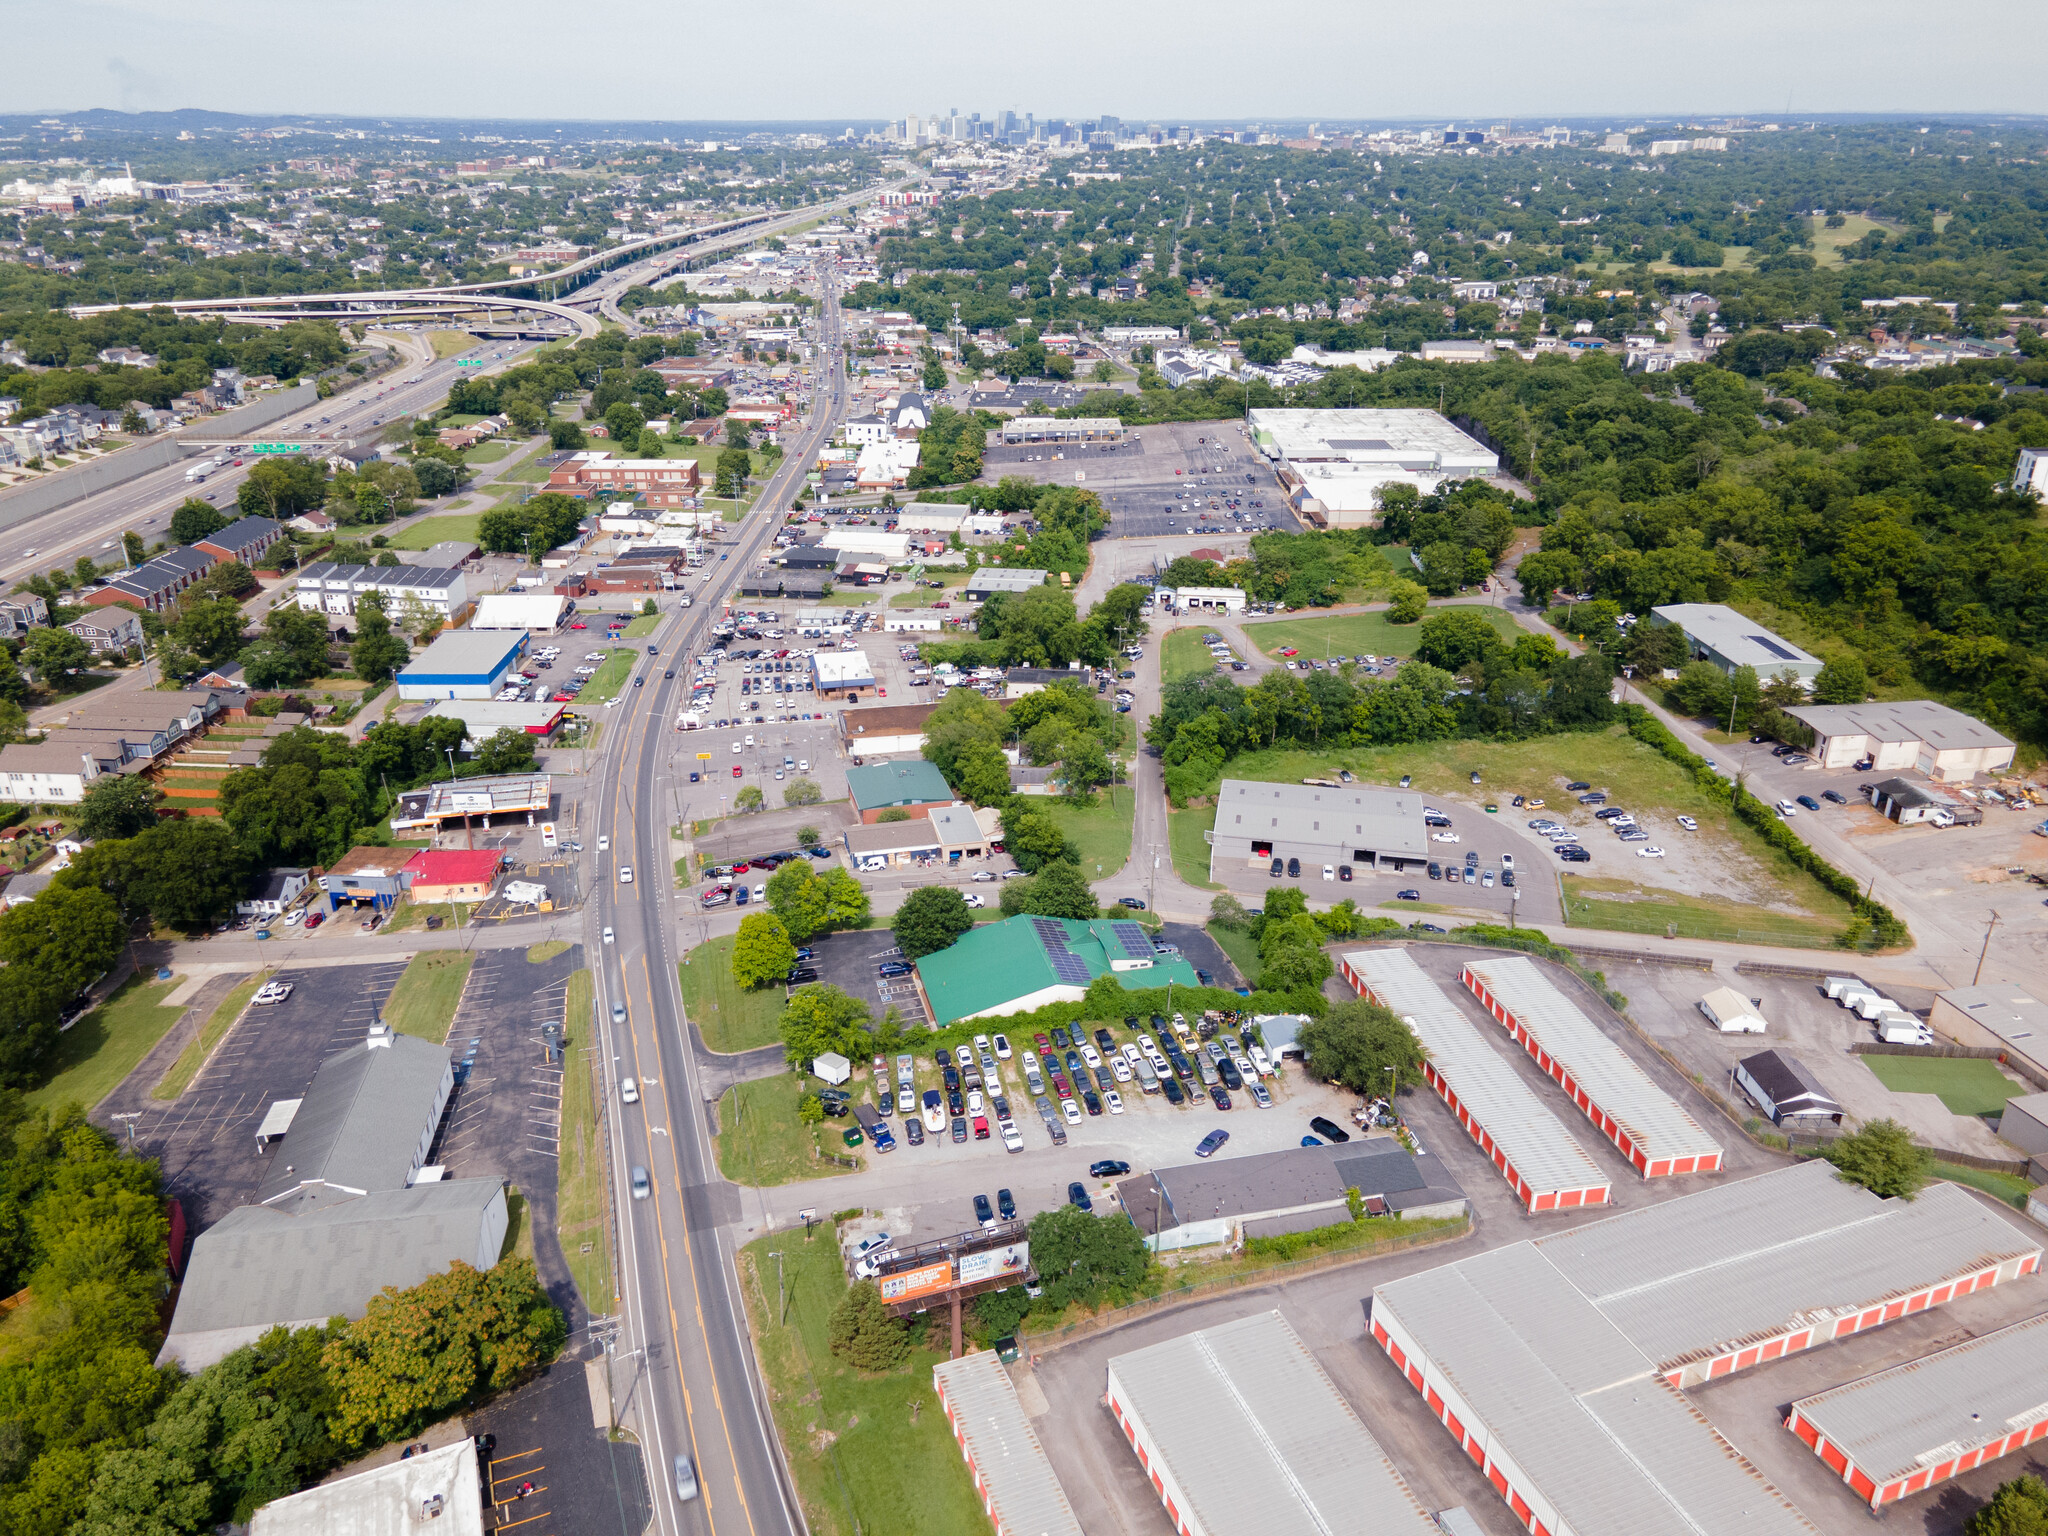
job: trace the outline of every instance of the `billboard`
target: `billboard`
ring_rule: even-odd
[[[1028,1269],[1028,1241],[1021,1240],[1014,1243],[960,1255],[958,1263],[958,1283],[963,1286],[1003,1278],[1007,1283],[1022,1281]]]
[[[883,1276],[878,1282],[881,1299],[888,1304],[902,1303],[946,1290],[952,1285],[952,1266],[950,1260],[943,1260],[914,1269]]]

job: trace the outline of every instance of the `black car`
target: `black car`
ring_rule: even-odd
[[[1422,899],[1419,889],[1408,889],[1397,892],[1397,899],[1407,901],[1418,901]]]
[[[1323,1116],[1318,1116],[1311,1119],[1310,1125],[1312,1130],[1330,1142],[1339,1143],[1350,1140],[1349,1134],[1334,1122]]]
[[[1566,791],[1575,793],[1588,790],[1592,787],[1588,781],[1572,781],[1566,785]]]
[[[1015,1219],[1017,1214],[1015,1202],[1011,1190],[1004,1188],[997,1191],[997,1209],[1001,1218],[1006,1221]]]
[[[1119,905],[1129,909],[1141,911],[1146,910],[1146,903],[1141,899],[1127,896],[1119,899]]]
[[[1503,888],[1515,888],[1515,875],[1513,869],[1507,869],[1502,871],[1500,879]]]
[[[1288,878],[1298,878],[1300,874],[1300,863],[1298,858],[1288,858],[1286,871]]]
[[[1104,1159],[1091,1164],[1089,1170],[1090,1177],[1103,1178],[1126,1175],[1131,1172],[1131,1165],[1124,1161],[1113,1159]]]
[[[1226,1088],[1240,1092],[1244,1086],[1242,1075],[1233,1061],[1226,1055],[1215,1063],[1218,1073],[1221,1077]]]
[[[1098,1117],[1103,1113],[1102,1102],[1094,1088],[1083,1088],[1081,1096],[1083,1105],[1088,1115]]]
[[[934,1062],[943,1069],[952,1065],[954,1059],[950,1050],[942,1047],[934,1050]]]
[[[1098,1027],[1094,1032],[1094,1040],[1099,1050],[1106,1056],[1112,1056],[1118,1054],[1118,1049],[1113,1038],[1105,1027]]]
[[[1168,1075],[1160,1079],[1162,1094],[1170,1104],[1179,1105],[1185,1101],[1185,1094],[1175,1077]]]
[[[1086,1212],[1092,1212],[1092,1202],[1084,1185],[1077,1181],[1069,1184],[1067,1191],[1068,1203]]]
[[[972,1198],[976,1220],[984,1226],[992,1226],[995,1221],[994,1211],[988,1196],[984,1194],[977,1194]]]
[[[950,1088],[947,1092],[947,1105],[949,1113],[956,1116],[964,1114],[965,1109],[963,1096],[957,1088]]]
[[[1176,1046],[1167,1047],[1166,1054],[1176,1074],[1181,1078],[1192,1080],[1196,1075],[1191,1063],[1182,1051]]]
[[[966,1120],[962,1117],[956,1115],[951,1120],[951,1139],[956,1143],[965,1143],[968,1139],[968,1128]]]
[[[1842,805],[1847,803],[1846,797],[1834,790],[1824,790],[1821,795],[1822,799],[1832,804]]]
[[[1209,1095],[1215,1107],[1221,1111],[1227,1111],[1231,1109],[1232,1105],[1230,1098],[1224,1087],[1219,1084],[1208,1088]]]
[[[1479,863],[1479,858],[1476,851],[1467,851],[1464,856],[1464,863],[1468,866],[1475,866]]]
[[[904,1122],[904,1129],[907,1142],[912,1146],[921,1146],[925,1139],[925,1131],[921,1117],[913,1115],[906,1118]]]
[[[1440,862],[1432,861],[1427,865],[1427,876],[1432,880],[1440,881],[1443,877],[1443,869]]]
[[[1204,986],[1212,986],[1216,983],[1213,974],[1204,969],[1197,968],[1196,973],[1200,984]]]
[[[1565,847],[1558,850],[1561,857],[1568,862],[1591,862],[1591,854],[1582,847]]]
[[[816,982],[819,974],[814,968],[806,967],[800,967],[788,973],[787,984],[791,986],[801,985]]]
[[[957,1092],[961,1086],[961,1080],[957,1068],[948,1061],[942,1068],[942,1075],[945,1088],[950,1092]]]
[[[1047,1031],[1055,1047],[1064,1050],[1071,1044],[1071,1039],[1064,1027],[1055,1025]]]
[[[1284,872],[1284,861],[1278,857],[1274,857],[1271,862],[1269,873],[1271,877],[1280,877]]]

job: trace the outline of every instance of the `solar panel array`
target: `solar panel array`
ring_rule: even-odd
[[[1130,921],[1118,921],[1111,924],[1112,930],[1121,944],[1126,958],[1137,959],[1151,959],[1154,954],[1150,937],[1141,925]]]
[[[1771,655],[1789,661],[1799,659],[1795,653],[1770,636],[1761,634],[1753,634],[1745,637]]]
[[[1092,976],[1086,962],[1066,948],[1066,929],[1058,920],[1046,918],[1033,918],[1033,927],[1045,950],[1055,976],[1060,982],[1085,988],[1092,982]]]

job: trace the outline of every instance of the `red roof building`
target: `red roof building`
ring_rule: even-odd
[[[417,902],[429,904],[450,901],[478,901],[489,895],[493,881],[504,860],[502,852],[496,850],[428,849],[417,853],[404,865],[404,872],[410,876],[412,897]]]

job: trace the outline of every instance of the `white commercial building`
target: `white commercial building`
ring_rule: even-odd
[[[819,693],[835,692],[870,691],[877,686],[870,660],[862,650],[837,652],[823,651],[812,657],[813,680]]]
[[[469,627],[473,629],[514,629],[547,632],[558,630],[565,621],[569,607],[568,600],[560,597],[525,593],[503,593],[488,595],[480,599]]]
[[[898,612],[892,611],[884,616],[883,626],[884,632],[937,632],[942,629],[943,619],[937,613],[926,610],[909,610]]]
[[[2015,489],[2031,489],[2048,501],[2048,448],[2024,448],[2019,451],[2012,483]]]
[[[383,597],[387,613],[395,618],[416,604],[445,619],[457,614],[467,603],[465,574],[459,569],[442,569],[408,565],[368,566],[316,562],[299,571],[294,594],[299,608],[336,616],[352,616],[362,596],[374,591]]]
[[[1709,661],[1731,676],[1740,666],[1750,666],[1764,682],[1787,672],[1809,687],[1824,663],[1735,610],[1723,604],[1689,603],[1653,607],[1652,621],[1682,629],[1692,658]]]
[[[1407,484],[1426,494],[1448,481],[1493,476],[1499,469],[1499,456],[1435,411],[1423,409],[1289,409],[1253,409],[1248,419],[1254,445],[1296,479],[1318,507],[1307,509],[1333,526],[1369,526],[1378,520],[1376,493],[1387,484]]]
[[[855,527],[835,526],[826,530],[819,540],[819,547],[833,550],[844,556],[857,555],[882,559],[892,563],[900,563],[908,557],[909,537],[906,533],[863,526]]]
[[[1188,611],[1203,610],[1236,613],[1243,612],[1248,604],[1243,589],[1194,587],[1172,588],[1162,587],[1155,589],[1155,595],[1166,608]]]
[[[331,1479],[301,1493],[274,1500],[255,1510],[247,1528],[251,1536],[392,1536],[429,1527],[440,1536],[484,1536],[486,1501],[474,1438],[464,1433],[452,1444],[396,1460],[352,1476]]]
[[[1816,732],[1812,755],[1819,768],[1845,768],[1870,759],[1870,771],[1893,771],[1912,768],[1936,780],[1966,781],[1980,773],[1996,773],[2011,766],[2016,744],[1974,718],[1940,703],[1921,700],[1871,704],[1801,706],[1786,711]]]
[[[1031,591],[1045,584],[1047,572],[1041,569],[1023,568],[981,567],[971,574],[965,588],[966,597],[978,601],[996,593],[1017,593]]]

